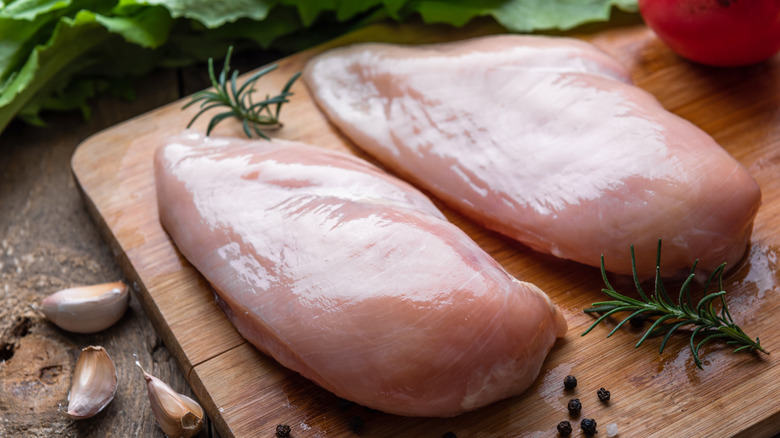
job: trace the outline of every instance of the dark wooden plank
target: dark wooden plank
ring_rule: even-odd
[[[106,97],[96,100],[92,118],[85,122],[78,113],[44,115],[50,126],[41,128],[12,123],[0,138],[0,347],[0,437],[145,436],[163,436],[151,412],[142,375],[134,363],[134,353],[146,368],[181,392],[192,394],[183,375],[134,296],[129,311],[116,325],[99,334],[81,335],[64,332],[48,322],[29,307],[56,290],[81,284],[95,284],[124,278],[109,247],[102,240],[98,229],[88,213],[71,172],[70,159],[77,145],[90,135],[136,115],[150,110],[178,98],[177,79],[174,71],[156,72],[138,85],[138,98],[131,102]],[[107,349],[117,367],[119,387],[114,400],[103,412],[89,420],[73,421],[58,412],[58,404],[66,405],[72,370],[81,349],[88,345],[101,345]],[[210,436],[205,428],[200,437]]]

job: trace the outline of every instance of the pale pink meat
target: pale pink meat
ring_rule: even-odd
[[[586,42],[568,38],[504,35],[436,45],[410,46],[363,44],[331,50],[309,61],[303,76],[315,100],[333,123],[364,150],[409,182],[425,189],[474,220],[542,252],[598,267],[603,253],[608,271],[630,274],[630,245],[635,244],[640,277],[654,276],[657,239],[663,239],[662,267],[671,276],[700,258],[699,268],[709,272],[725,261],[734,266],[745,253],[761,197],[759,186],[746,170],[701,129],[664,109],[652,95],[632,85],[629,74],[617,61]]]
[[[385,412],[410,416],[452,416],[519,393],[531,385],[556,338],[566,334],[566,320],[538,287],[515,279],[457,227],[447,221],[428,198],[411,186],[352,156],[295,142],[204,138],[198,133],[186,132],[158,150],[154,159],[160,220],[182,254],[204,275],[217,293],[229,318],[247,340],[282,364],[342,397]]]

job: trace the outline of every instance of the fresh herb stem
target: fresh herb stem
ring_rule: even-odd
[[[207,127],[206,133],[207,137],[218,123],[230,117],[234,117],[241,121],[243,129],[248,138],[252,138],[253,132],[263,139],[270,139],[262,130],[266,129],[277,129],[281,127],[280,116],[282,105],[289,102],[288,98],[294,94],[289,90],[302,73],[298,72],[291,77],[278,95],[272,97],[268,94],[263,101],[254,102],[252,97],[255,91],[254,86],[258,80],[279,66],[275,64],[264,68],[254,74],[239,87],[236,82],[239,75],[238,70],[231,70],[230,63],[233,47],[230,45],[223,66],[218,78],[215,74],[213,57],[208,59],[208,70],[213,89],[203,90],[193,94],[192,100],[185,105],[182,110],[200,102],[200,110],[191,120],[187,126],[188,129],[201,115],[210,110],[217,108],[226,109],[212,117]]]
[[[769,355],[761,346],[758,338],[752,339],[734,322],[730,314],[724,297],[725,293],[722,280],[725,263],[721,264],[710,276],[704,286],[704,295],[694,308],[690,293],[697,261],[693,264],[690,273],[681,286],[676,305],[662,284],[660,272],[661,240],[658,244],[654,290],[652,294],[645,293],[638,278],[633,244],[631,248],[631,259],[634,283],[641,299],[632,298],[618,292],[611,286],[607,277],[603,254],[601,258],[601,267],[602,277],[606,287],[601,291],[613,300],[593,303],[591,308],[585,309],[584,312],[602,314],[596,320],[582,335],[586,335],[599,324],[612,315],[621,312],[631,312],[629,316],[618,323],[606,337],[611,336],[628,321],[639,315],[655,318],[652,324],[634,347],[639,347],[648,338],[664,334],[658,353],[663,352],[672,334],[680,328],[689,325],[695,327],[690,337],[689,344],[696,366],[701,369],[703,364],[699,354],[701,347],[714,340],[723,340],[726,344],[738,346],[733,352],[746,351],[759,351]],[[717,278],[718,292],[707,292]],[[720,312],[716,310],[714,302],[720,301]],[[703,338],[696,344],[696,337]]]

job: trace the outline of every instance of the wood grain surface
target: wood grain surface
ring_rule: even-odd
[[[536,383],[522,395],[449,419],[396,417],[345,403],[256,351],[241,338],[215,304],[208,284],[181,256],[158,223],[151,153],[169,136],[182,130],[196,110],[181,111],[184,101],[176,102],[92,136],[77,149],[71,165],[90,209],[110,243],[137,296],[223,437],[273,436],[277,424],[290,424],[293,437],[375,436],[380,437],[440,437],[449,430],[459,437],[529,437],[554,436],[557,422],[569,419],[577,426],[581,417],[570,417],[565,407],[571,397],[582,400],[582,416],[596,419],[602,437],[608,423],[617,423],[622,437],[769,436],[780,431],[780,384],[778,320],[774,316],[780,309],[778,262],[780,197],[780,57],[746,68],[714,69],[691,64],[674,55],[643,26],[637,25],[581,35],[626,64],[637,84],[651,92],[669,109],[703,128],[751,171],[763,190],[763,204],[757,217],[750,250],[742,264],[725,281],[731,313],[749,335],[758,336],[772,355],[735,354],[717,345],[703,348],[704,370],[696,370],[684,335],[670,342],[662,356],[658,354],[659,339],[634,348],[642,332],[628,327],[605,339],[614,322],[608,322],[585,337],[579,336],[594,319],[580,311],[602,298],[599,270],[533,252],[523,246],[481,228],[441,206],[448,218],[465,230],[517,278],[538,284],[562,308],[571,330],[552,350]],[[329,44],[282,60],[279,69],[261,83],[260,93],[275,91],[314,54],[326,48],[355,41],[390,41],[418,43],[464,38],[496,30],[476,26],[458,32],[442,28],[399,25],[368,28]],[[367,158],[329,124],[311,100],[303,83],[296,83],[291,104],[283,109],[284,127],[273,135],[342,150]],[[216,129],[215,135],[242,136],[239,123],[230,121]],[[575,391],[565,392],[561,380],[570,373],[580,380]],[[595,395],[600,386],[612,391],[612,401],[602,404]],[[613,286],[630,293],[631,280],[615,277]],[[206,119],[194,127],[203,130]]]
[[[14,122],[0,136],[0,437],[50,438],[93,437],[163,437],[151,411],[142,374],[134,364],[134,353],[147,369],[179,391],[192,396],[188,383],[136,299],[131,300],[130,308],[118,323],[106,330],[93,334],[73,334],[60,329],[31,308],[47,295],[64,288],[123,279],[123,274],[87,212],[71,171],[70,160],[77,146],[88,137],[111,126],[181,97],[177,91],[180,79],[173,70],[155,72],[139,83],[139,93],[133,102],[107,97],[93,101],[93,116],[86,122],[80,113],[45,114],[46,127],[36,127]],[[66,406],[72,371],[81,349],[89,345],[100,345],[106,348],[116,366],[119,385],[113,401],[99,414],[87,420],[75,421],[58,412],[58,405]],[[197,437],[204,438],[214,435],[207,426]]]

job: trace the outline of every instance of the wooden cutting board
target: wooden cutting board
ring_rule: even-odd
[[[73,170],[90,209],[112,247],[137,296],[223,437],[274,436],[276,424],[290,424],[294,437],[328,437],[355,436],[349,425],[362,420],[359,436],[384,437],[440,437],[449,430],[459,437],[551,437],[559,421],[571,419],[578,437],[579,418],[570,418],[565,406],[570,398],[582,400],[582,417],[596,418],[602,438],[609,423],[617,423],[622,437],[767,436],[780,432],[780,367],[775,366],[780,356],[780,276],[777,257],[780,243],[780,57],[746,68],[716,69],[691,64],[676,56],[639,24],[582,36],[625,63],[637,84],[657,96],[665,107],[699,125],[748,168],[763,189],[763,204],[756,220],[750,252],[736,273],[726,278],[727,300],[735,320],[773,354],[731,354],[729,349],[716,346],[703,348],[704,371],[695,368],[684,334],[678,337],[659,356],[657,338],[635,350],[641,331],[626,327],[608,339],[604,338],[615,322],[611,321],[583,337],[579,336],[594,319],[580,311],[603,298],[599,270],[542,255],[477,226],[442,206],[448,217],[464,229],[516,277],[538,284],[563,309],[571,330],[552,350],[535,384],[524,394],[451,419],[409,418],[388,415],[346,403],[261,354],[241,338],[215,304],[209,285],[180,255],[158,222],[152,167],[152,152],[165,138],[182,130],[196,110],[181,111],[183,99],[97,134],[80,145],[72,160]],[[282,59],[279,69],[261,83],[260,93],[274,92],[313,55],[329,47],[356,41],[389,41],[415,43],[460,39],[497,30],[477,26],[455,32],[442,27],[373,26],[319,48]],[[303,83],[299,82],[291,90],[296,94],[282,112],[286,126],[273,135],[342,150],[367,158],[330,125],[312,102]],[[217,135],[242,136],[238,122],[227,121],[216,130]],[[576,390],[565,393],[561,381],[571,373],[580,380]],[[612,400],[606,405],[595,396],[600,386],[612,391]],[[614,279],[615,287],[631,293],[631,281]],[[205,118],[194,128],[204,130]]]

